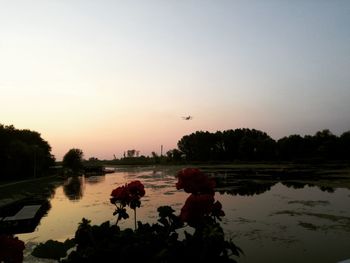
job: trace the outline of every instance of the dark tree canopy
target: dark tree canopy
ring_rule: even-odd
[[[50,166],[54,165],[55,160],[51,152],[51,148],[47,141],[44,140],[38,132],[27,130],[21,130],[17,129],[13,126],[5,126],[0,123],[0,179],[15,179],[33,177],[42,176],[48,173],[48,170]]]
[[[71,170],[74,172],[79,172],[83,167],[83,152],[81,149],[73,148],[72,148],[64,155],[62,163],[63,167]]]
[[[183,152],[188,160],[203,161],[209,161],[213,160],[224,161],[229,161],[237,159],[250,160],[262,160],[273,159],[275,152],[276,142],[264,132],[253,129],[238,129],[234,130],[218,131],[215,133],[205,132],[201,131],[184,136],[178,143],[178,147],[181,152]]]
[[[328,130],[318,131],[314,136],[308,135],[303,137],[299,135],[292,135],[279,139],[277,142],[264,132],[258,130],[245,128],[232,130],[218,131],[214,133],[199,131],[182,137],[178,143],[178,147],[181,154],[185,156],[186,160],[195,161],[230,161],[239,160],[258,161],[277,160],[288,161],[311,160],[321,161],[326,160],[350,160],[350,131],[344,133],[339,137],[333,134]]]
[[[168,161],[177,162],[182,161],[182,152],[180,150],[176,149],[173,149],[166,152],[166,157]]]

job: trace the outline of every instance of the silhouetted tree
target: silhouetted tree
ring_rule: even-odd
[[[183,137],[178,143],[179,150],[185,154],[187,160],[203,161],[220,160],[224,160],[231,161],[236,159],[249,160],[269,160],[275,158],[276,148],[276,142],[264,132],[253,129],[238,129],[234,130],[229,130],[221,132],[212,133],[200,131]]]
[[[54,165],[55,161],[54,157],[51,153],[51,148],[47,141],[43,140],[38,132],[27,130],[19,130],[12,126],[5,126],[0,123],[0,179],[15,179],[19,178],[43,176],[43,175],[48,174],[49,167]]]
[[[232,130],[227,130],[222,132],[221,135],[222,147],[222,153],[223,157],[222,158],[226,160],[233,160],[238,159],[239,155],[238,150],[241,138],[243,137],[243,134],[242,129],[238,129],[234,130],[230,129]]]
[[[302,137],[299,135],[290,135],[290,136],[279,139],[277,143],[278,145],[278,154],[281,159],[288,160],[295,160],[298,158],[303,158],[307,157],[308,152],[305,151],[306,145],[306,140]]]
[[[136,155],[137,151],[133,149],[132,150],[128,150],[127,153],[127,157],[130,158],[134,158]]]
[[[153,151],[151,154],[152,156],[153,161],[156,163],[160,163],[161,158],[157,153]]]
[[[315,156],[324,159],[334,159],[338,157],[337,148],[337,137],[331,133],[328,129],[324,129],[326,130],[319,131],[315,134],[314,139],[314,144],[316,147]]]
[[[348,132],[344,132],[340,137],[339,145],[340,143],[339,149],[341,158],[346,160],[350,160],[350,131],[346,131]]]
[[[182,159],[182,154],[183,154],[180,150],[176,149],[171,149],[173,150],[169,150],[166,154],[167,158],[168,161],[173,162],[181,161]]]
[[[81,149],[73,148],[72,148],[64,155],[62,163],[63,167],[72,170],[73,173],[76,173],[80,171],[83,167],[83,152]]]
[[[279,159],[284,160],[319,160],[317,161],[326,160],[342,159],[344,154],[342,150],[344,142],[340,138],[333,134],[328,130],[318,131],[314,136],[307,135],[303,137],[299,135],[292,135],[278,140],[278,155]]]
[[[238,155],[240,159],[247,160],[272,160],[275,156],[275,141],[268,135],[264,132],[258,130],[252,129],[242,129],[241,131],[243,136],[241,138],[239,142],[238,149]]]
[[[200,131],[185,136],[178,142],[178,146],[179,150],[183,152],[185,156],[185,158],[189,160],[202,161],[214,160],[218,154],[219,150],[218,145],[219,147],[219,139],[217,134],[213,134],[206,131],[207,132]]]

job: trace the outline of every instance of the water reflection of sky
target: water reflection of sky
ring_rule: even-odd
[[[232,196],[225,194],[219,197],[225,207],[226,215],[224,222],[225,228],[232,236],[236,243],[244,249],[247,256],[240,262],[336,262],[341,259],[350,258],[349,250],[350,232],[350,220],[349,189],[338,189],[333,193],[324,192],[316,187],[306,187],[302,189],[293,189],[277,183],[271,190],[260,195],[250,196]]]
[[[237,184],[231,190],[224,185],[220,185],[226,190],[216,193],[216,199],[221,201],[226,215],[222,222],[224,228],[228,236],[232,237],[236,244],[242,248],[246,255],[241,258],[239,262],[336,262],[350,257],[350,191],[346,189],[337,189],[333,192],[323,191],[319,188],[310,186],[294,188],[278,182],[262,182],[259,187],[257,182],[253,188],[250,183],[237,191]],[[52,207],[47,216],[43,218],[36,231],[32,233],[18,235],[22,240],[27,241],[41,242],[49,239],[62,240],[73,237],[78,224],[83,217],[90,219],[93,224],[99,224],[108,220],[115,222],[113,215],[114,207],[109,201],[111,190],[133,180],[139,180],[145,184],[146,194],[142,199],[142,206],[137,211],[137,219],[151,223],[157,220],[157,207],[164,205],[170,205],[179,213],[182,206],[188,195],[182,191],[175,190],[176,170],[168,168],[160,169],[139,169],[124,169],[108,175],[69,179],[65,184],[57,188],[51,202]],[[129,210],[131,219],[120,223],[120,227],[133,227],[133,213]]]

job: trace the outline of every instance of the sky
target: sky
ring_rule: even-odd
[[[71,148],[82,148],[85,158],[112,159],[114,154],[120,158],[126,150],[135,149],[148,156],[153,151],[159,154],[162,144],[165,152],[176,147],[181,137],[196,131],[214,131],[241,128],[254,128],[265,132],[275,139],[293,134],[310,135],[327,128],[337,136],[350,129],[350,1],[322,0],[289,1],[189,0],[92,1],[86,0],[22,0],[0,0],[0,123],[39,132],[52,148],[52,152],[58,161]],[[181,118],[189,115],[194,118],[187,121]]]

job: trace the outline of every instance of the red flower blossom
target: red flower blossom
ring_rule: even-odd
[[[118,187],[112,191],[111,196],[112,196],[111,200],[113,203],[118,202],[122,203],[123,205],[127,205],[131,200],[129,190],[126,185],[124,186],[122,186]]]
[[[124,206],[129,205],[133,200],[134,204],[138,200],[145,195],[144,185],[141,182],[137,180],[123,186],[118,187],[112,191],[111,196],[112,196],[111,201],[113,203],[120,203]]]
[[[179,191],[179,189],[184,189],[185,192],[195,194],[213,194],[214,192],[215,182],[214,180],[210,178],[199,170],[194,168],[187,168],[182,170],[177,174],[178,180],[177,184],[176,182],[176,187]]]
[[[212,194],[202,194],[198,195],[192,194],[187,198],[185,204],[181,210],[180,217],[183,222],[187,222],[190,226],[195,226],[201,222],[204,218],[206,216],[210,214],[211,213],[214,201],[214,198]]]
[[[137,181],[133,181],[127,185],[128,190],[130,194],[133,198],[140,198],[144,196],[145,194],[144,186],[140,181],[136,180]]]
[[[0,235],[0,262],[6,262],[21,263],[23,260],[23,250],[25,249],[24,242],[15,237],[4,235]]]

